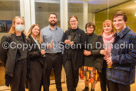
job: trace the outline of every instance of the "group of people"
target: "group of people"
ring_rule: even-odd
[[[107,91],[130,91],[130,84],[134,83],[135,79],[136,50],[136,34],[126,25],[127,21],[127,15],[122,11],[117,11],[113,17],[113,21],[109,20],[105,20],[102,25],[102,32],[99,36],[94,33],[95,29],[95,24],[92,22],[88,22],[85,27],[86,33],[78,27],[78,18],[75,16],[71,16],[69,19],[70,28],[64,33],[64,32],[61,28],[57,27],[57,15],[54,13],[50,13],[48,19],[49,25],[41,30],[38,24],[33,24],[30,28],[27,34],[25,34],[24,19],[21,17],[15,17],[12,22],[12,25],[9,32],[9,35],[2,37],[0,45],[0,57],[5,67],[5,73],[6,85],[11,87],[11,91],[25,91],[26,84],[30,91],[41,91],[41,87],[43,86],[44,91],[49,91],[51,70],[53,70],[55,75],[55,79],[56,87],[57,91],[62,91],[61,80],[61,76],[62,66],[63,64],[66,74],[67,91],[75,91],[78,84],[79,74],[81,78],[85,80],[85,87],[82,91],[89,91],[89,83],[91,83],[91,91],[95,91],[95,86],[98,80],[100,79],[101,91]],[[131,44],[131,46],[128,45]]]

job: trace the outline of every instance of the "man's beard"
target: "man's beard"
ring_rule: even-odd
[[[51,23],[52,22],[48,23],[52,26],[56,26],[57,24],[57,22]]]

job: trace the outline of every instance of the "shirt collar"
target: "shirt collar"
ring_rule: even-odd
[[[49,30],[53,31],[52,30],[48,24],[48,26]],[[54,31],[58,29],[57,25],[56,28]]]
[[[121,32],[116,32],[116,35],[120,37],[121,38],[130,31],[130,29],[127,25],[127,27],[120,31]]]

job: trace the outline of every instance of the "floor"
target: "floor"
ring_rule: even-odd
[[[84,87],[84,83],[83,82],[79,82],[77,89],[77,91],[82,91],[82,90]],[[5,86],[0,86],[0,91],[10,91],[10,88]],[[99,81],[96,85],[95,91],[101,91],[100,89],[100,85]],[[51,85],[50,87],[50,91],[57,91],[55,85]],[[131,91],[136,91],[136,83],[134,84],[132,84],[131,87]],[[66,84],[64,82],[62,85],[63,91],[67,91]],[[28,91],[27,88],[26,91]]]
[[[81,90],[85,87],[84,86],[83,82],[79,82],[77,89],[77,91],[83,91]],[[0,86],[0,91],[10,91],[10,88],[5,86]],[[57,91],[55,85],[56,84],[50,86],[50,91]],[[64,83],[63,82],[62,87],[63,91],[67,91],[66,84]],[[99,81],[97,85],[96,84],[96,89],[94,90],[99,91],[100,91],[99,85]],[[26,91],[28,91],[27,88]]]
[[[5,86],[4,87],[4,74],[3,70],[4,72],[4,68],[0,66],[0,91],[10,91],[10,88]],[[82,91],[82,90],[84,87],[84,81],[82,80],[80,80],[78,84],[77,91]],[[53,85],[50,85],[50,91],[56,91],[56,89],[55,84],[51,84]],[[131,91],[136,91],[136,81],[135,83],[131,85]],[[101,91],[100,89],[100,85],[99,81],[96,85],[95,91]],[[63,91],[67,91],[66,83],[62,83],[62,85]],[[27,88],[26,91],[28,91]],[[1,79],[2,77],[3,79]],[[91,89],[91,86],[90,87]]]

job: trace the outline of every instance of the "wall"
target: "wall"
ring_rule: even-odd
[[[124,8],[124,7],[128,6],[126,5],[131,6],[131,3],[127,3],[111,8],[109,14],[109,19],[112,20],[113,15],[117,10],[121,10],[125,12],[127,14],[128,18],[127,24],[135,33],[136,31],[136,16],[134,16],[134,10],[132,9]],[[100,34],[102,29],[102,25],[103,21],[107,19],[107,10],[103,10],[105,11],[102,11],[98,13],[95,14],[95,18],[96,30],[95,32],[98,34]]]
[[[39,24],[41,28],[45,27],[45,26],[49,25],[48,20],[48,16],[50,12],[36,12],[36,23]],[[84,30],[85,25],[84,27],[83,25],[83,13],[75,13],[71,12],[73,13],[69,12],[68,13],[68,20],[70,16],[73,15],[77,16],[78,17],[79,25],[78,23],[79,27],[80,28]],[[54,12],[57,14],[58,18],[58,24],[61,24],[59,23],[60,21],[60,13],[58,12]],[[89,14],[88,17],[89,15],[88,21],[92,21],[92,15],[90,12]]]
[[[15,16],[19,16],[20,14],[20,12],[18,11],[0,11],[0,20],[12,20]]]

